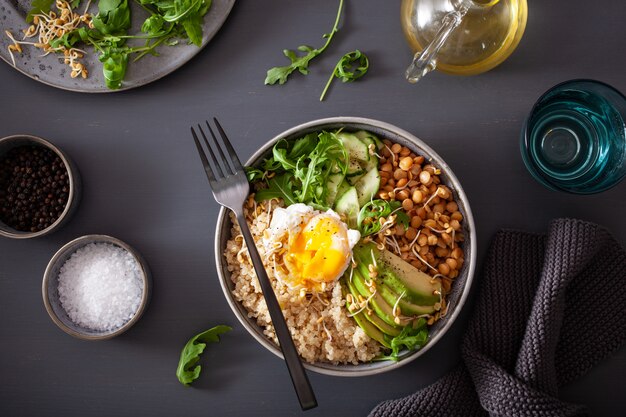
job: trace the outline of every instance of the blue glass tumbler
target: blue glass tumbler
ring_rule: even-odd
[[[626,98],[619,91],[604,83],[592,80],[572,80],[557,85],[542,95],[534,106],[522,129],[521,150],[523,160],[528,170],[536,180],[548,188],[578,194],[591,194],[610,189],[626,176]]]

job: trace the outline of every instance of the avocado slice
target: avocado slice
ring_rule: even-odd
[[[387,303],[377,291],[373,295],[365,284],[365,280],[360,270],[362,268],[357,268],[353,274],[352,281],[355,287],[362,296],[370,299],[370,303],[373,309],[379,317],[386,323],[394,327],[399,326],[394,322],[395,318],[393,312],[393,307]]]
[[[398,294],[406,292],[405,296],[408,301],[418,305],[432,305],[440,300],[441,284],[440,280],[434,279],[389,251],[384,250],[378,252],[377,258],[379,277],[382,277],[382,282],[386,285],[393,291]]]
[[[388,348],[392,348],[384,333],[371,322],[367,319],[367,315],[361,312],[352,316],[356,322],[359,327],[364,331],[366,335],[382,344],[384,346]],[[350,303],[346,302],[346,306],[350,312]]]
[[[401,330],[395,326],[392,326],[384,321],[376,314],[368,314],[364,312],[364,317],[373,324],[380,330],[385,334],[393,337],[398,336],[401,332]],[[358,297],[359,293],[355,287],[354,283],[347,279],[346,278],[346,283],[351,293],[354,297]]]
[[[398,306],[403,314],[409,316],[421,315],[426,314],[432,314],[435,310],[434,305],[428,305],[424,306],[415,304],[409,301],[406,297],[402,297],[398,303]],[[381,295],[389,304],[393,303],[394,306],[400,296],[386,285],[381,283],[377,288]]]

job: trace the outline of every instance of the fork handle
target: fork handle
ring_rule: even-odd
[[[251,259],[259,281],[282,352],[302,409],[307,410],[317,406],[316,398],[294,344],[289,330],[260,256],[242,211],[237,211],[236,216]]]

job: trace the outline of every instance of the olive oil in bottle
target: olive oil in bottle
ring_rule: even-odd
[[[412,82],[416,82],[427,73],[435,68],[447,73],[462,75],[472,75],[488,71],[501,63],[512,53],[519,43],[525,29],[527,17],[527,0],[403,0],[401,7],[401,22],[406,39],[416,55],[412,64],[407,71],[407,79]]]

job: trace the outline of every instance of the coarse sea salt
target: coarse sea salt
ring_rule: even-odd
[[[83,327],[99,331],[109,331],[120,327],[132,318],[137,311],[141,300],[144,286],[141,276],[141,269],[136,260],[128,251],[112,244],[102,243],[91,243],[77,250],[61,267],[58,278],[58,289],[61,305],[74,323]]]

